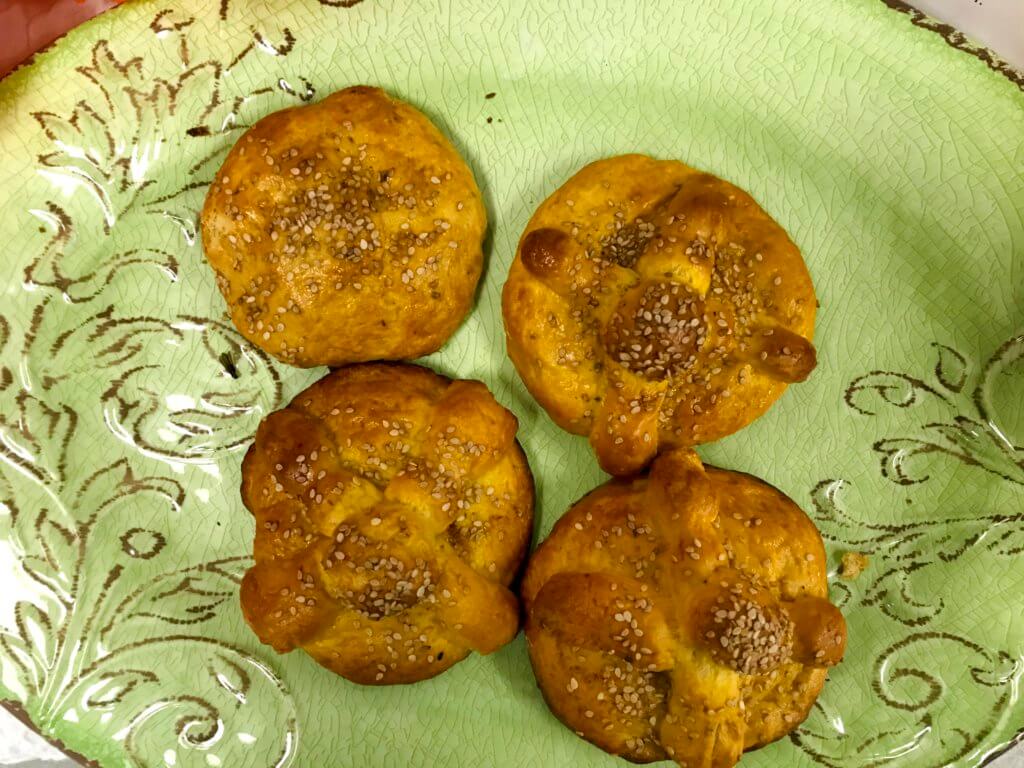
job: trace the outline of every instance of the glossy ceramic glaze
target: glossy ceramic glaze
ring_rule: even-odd
[[[790,739],[743,758],[747,766],[978,766],[1024,726],[1018,691],[1024,667],[1024,320],[1022,291],[1024,96],[1017,84],[875,0],[707,3],[490,3],[474,0],[403,3],[297,0],[266,3],[138,1],[96,19],[0,84],[0,236],[4,297],[0,312],[0,566],[7,575],[0,600],[0,683],[42,732],[105,766],[596,766],[616,763],[556,723],[536,690],[522,640],[415,686],[368,690],[335,677],[299,653],[279,658],[255,640],[239,616],[236,585],[248,562],[253,523],[238,497],[239,462],[259,419],[323,373],[284,367],[245,343],[231,327],[196,238],[197,214],[209,180],[240,130],[260,116],[357,82],[379,84],[427,111],[469,159],[489,206],[488,264],[476,309],[447,346],[426,362],[445,374],[484,380],[520,418],[522,442],[537,476],[541,536],[572,501],[603,480],[585,441],[559,431],[524,391],[504,353],[499,294],[517,239],[533,208],[578,166],[598,157],[632,150],[678,158],[747,188],[802,247],[822,302],[816,338],[820,368],[748,429],[700,451],[708,462],[760,474],[809,509],[826,537],[833,574],[843,552],[866,552],[870,565],[856,580],[832,582],[849,623],[851,645],[811,716]]]

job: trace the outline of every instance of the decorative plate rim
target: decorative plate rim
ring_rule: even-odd
[[[913,26],[937,35],[950,47],[982,62],[993,72],[1007,79],[1024,94],[1024,71],[1006,60],[992,48],[975,42],[954,26],[932,16],[902,0],[879,0],[889,9],[907,17]],[[110,7],[66,31],[30,55],[8,72],[0,77],[1,82],[12,75],[37,63],[39,57],[50,52],[71,34],[101,18],[107,16],[125,6],[124,0],[119,0],[116,5]],[[365,0],[353,0],[346,7],[351,7]],[[1024,729],[1020,735],[1024,738]]]

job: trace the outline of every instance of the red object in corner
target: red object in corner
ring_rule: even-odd
[[[6,75],[18,65],[74,27],[117,4],[117,0],[7,0],[0,3],[0,76]]]

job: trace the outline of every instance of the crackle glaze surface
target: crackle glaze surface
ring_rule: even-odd
[[[297,653],[278,658],[257,642],[239,617],[237,583],[248,563],[253,524],[238,497],[239,462],[260,418],[323,373],[283,367],[246,343],[232,327],[196,240],[197,214],[209,180],[235,138],[260,115],[356,83],[377,83],[428,112],[469,160],[489,206],[488,264],[476,309],[445,348],[426,361],[445,375],[482,379],[520,419],[522,441],[537,477],[540,536],[571,502],[603,480],[585,440],[560,432],[526,394],[505,355],[499,310],[501,285],[522,228],[537,204],[579,166],[601,156],[636,150],[702,167],[745,188],[786,228],[803,251],[820,297],[817,371],[750,427],[701,451],[705,461],[763,476],[807,508],[823,531],[834,575],[845,551],[867,553],[870,565],[855,581],[832,580],[851,629],[849,649],[811,716],[789,739],[743,758],[746,766],[977,766],[1024,727],[1024,596],[1024,94],[1017,82],[876,0],[807,3],[561,3],[410,2],[303,0],[168,3],[139,0],[88,23],[0,84],[0,235],[4,297],[0,310],[0,665],[2,695],[48,736],[104,766],[609,766],[617,763],[555,722],[536,689],[522,640],[416,686],[369,690],[346,683]]]

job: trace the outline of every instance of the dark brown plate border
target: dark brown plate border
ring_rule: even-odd
[[[1005,77],[1024,91],[1024,73],[1000,57],[992,50],[973,42],[953,26],[929,16],[901,0],[880,0],[889,8],[908,16],[912,24],[940,35],[947,44],[984,62],[989,69]]]

